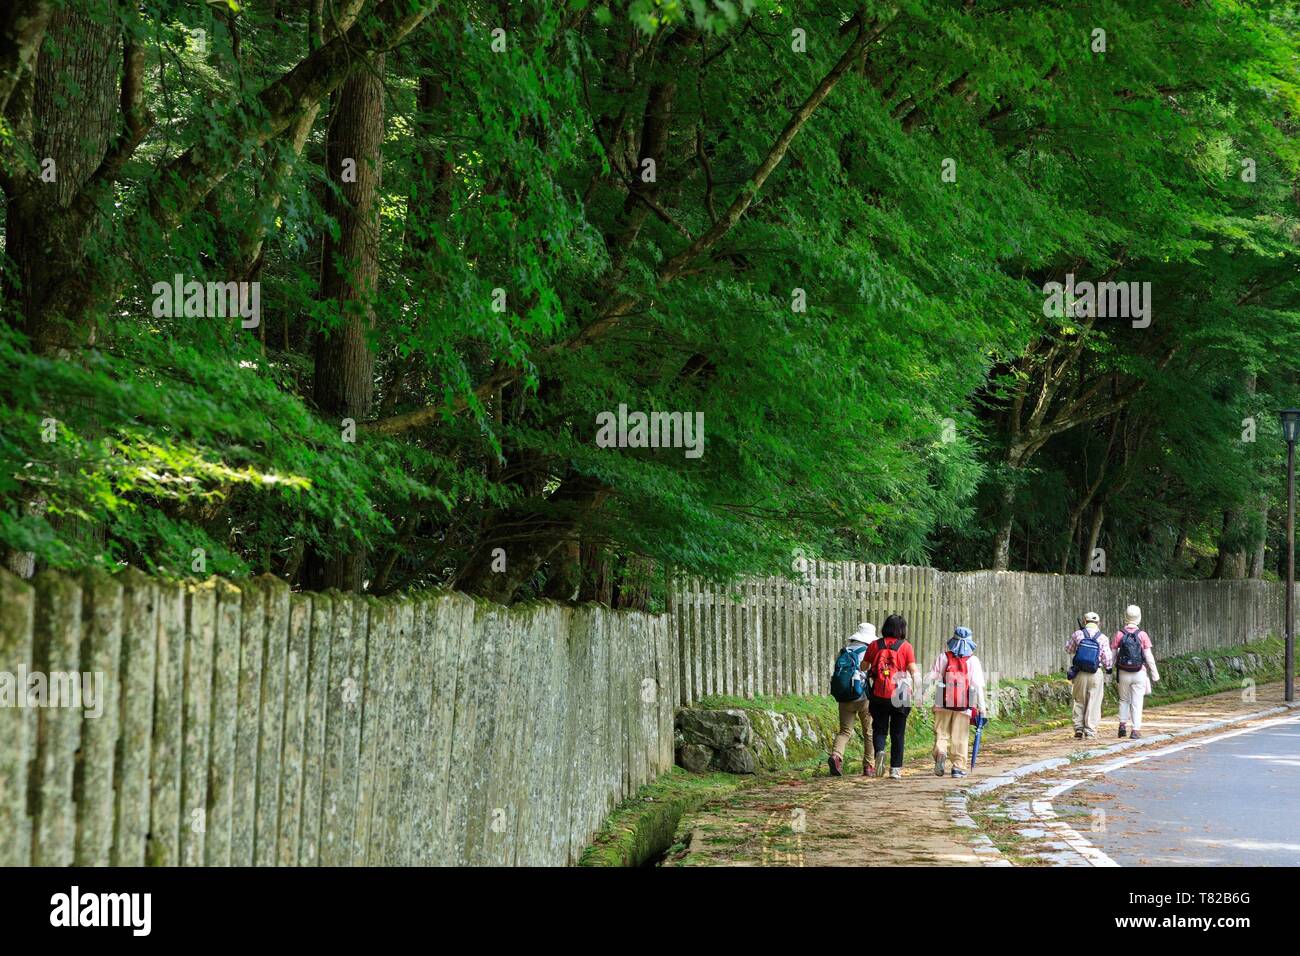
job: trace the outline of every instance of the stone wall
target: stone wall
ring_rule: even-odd
[[[829,708],[823,719],[764,709],[718,709],[694,707],[679,709],[676,722],[678,763],[686,769],[697,772],[713,770],[734,773],[752,773],[759,769],[773,770],[790,763],[822,755],[829,749],[835,730],[834,708]]]

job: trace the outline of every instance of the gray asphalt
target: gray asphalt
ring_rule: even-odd
[[[1072,825],[1121,865],[1261,866],[1300,865],[1300,716],[1286,722],[1148,760],[1110,772],[1057,798],[1056,812],[1074,817]]]

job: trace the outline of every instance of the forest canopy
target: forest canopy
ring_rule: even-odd
[[[130,564],[173,575],[274,573],[302,587],[376,592],[444,585],[505,602],[534,596],[654,607],[667,575],[789,574],[801,557],[1144,576],[1264,577],[1284,563],[1281,407],[1300,404],[1300,3],[1226,0],[908,0],[877,2],[267,0],[164,2],[11,0],[0,15],[0,183],[4,195],[0,343],[0,543],[11,571]]]

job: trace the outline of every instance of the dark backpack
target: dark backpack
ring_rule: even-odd
[[[1142,670],[1145,664],[1141,638],[1144,632],[1139,630],[1129,631],[1125,629],[1119,633],[1120,638],[1117,655],[1116,664],[1120,670],[1130,672],[1137,672]]]
[[[859,700],[867,693],[865,676],[861,671],[861,662],[867,650],[866,644],[851,648],[847,646],[842,648],[837,658],[831,679],[830,693],[837,702],[847,703]]]
[[[943,681],[942,705],[943,709],[966,710],[970,708],[969,693],[968,659],[957,655],[950,651],[945,651],[946,659]]]
[[[1077,646],[1073,660],[1073,666],[1079,671],[1087,673],[1094,673],[1099,669],[1101,650],[1099,637],[1092,636],[1084,629],[1084,636]]]
[[[897,688],[895,673],[899,666],[901,658],[897,650],[907,642],[901,639],[881,638],[879,642],[879,649],[872,668],[871,692],[874,697],[892,700]]]

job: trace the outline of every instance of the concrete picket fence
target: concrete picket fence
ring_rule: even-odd
[[[272,577],[243,582],[164,583],[129,569],[119,575],[39,573],[30,584],[0,571],[0,676],[25,674],[100,673],[105,677],[102,715],[61,707],[17,707],[0,697],[0,865],[561,865],[575,860],[614,804],[672,765],[675,656],[664,616],[538,603],[503,608],[447,591],[384,599],[294,592]]]
[[[783,578],[751,579],[727,586],[687,578],[674,583],[670,615],[678,652],[678,701],[685,706],[710,695],[826,694],[833,657],[861,620],[880,625],[888,614],[900,613],[908,620],[909,638],[927,666],[957,625],[971,627],[986,669],[1006,679],[1025,678],[1062,671],[1067,664],[1062,646],[1084,612],[1097,610],[1104,630],[1111,634],[1122,625],[1124,608],[1135,603],[1143,608],[1143,627],[1151,634],[1157,655],[1168,656],[1245,642],[1283,631],[1284,584],[1250,580],[1150,580],[989,571],[943,572],[923,567],[808,561],[800,581]]]
[[[506,608],[443,591],[380,599],[336,593],[293,593],[278,580],[165,582],[138,572],[40,573],[29,583],[0,570],[0,865],[561,865],[575,861],[612,807],[672,765],[674,708],[711,694],[823,694],[833,655],[858,622],[903,613],[922,657],[935,653],[957,623],[973,627],[987,669],[1008,678],[1059,671],[1063,639],[1083,610],[1096,609],[1111,629],[1128,603],[1139,603],[1161,656],[1243,642],[1281,630],[1282,586],[1260,582],[1129,581],[994,572],[942,573],[927,568],[812,562],[805,581],[750,580],[725,588],[688,580],[676,583],[668,616],[531,602]],[[103,674],[102,715],[87,717],[81,708],[15,706],[28,674]]]

